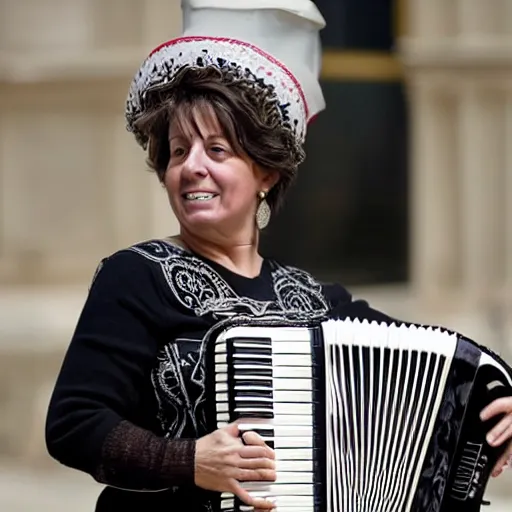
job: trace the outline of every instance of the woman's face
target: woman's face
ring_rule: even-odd
[[[258,193],[263,190],[267,193],[275,181],[273,175],[262,171],[248,158],[237,156],[224,135],[212,110],[208,111],[193,109],[193,119],[171,123],[169,130],[170,159],[164,180],[172,208],[183,230],[194,235],[214,241],[230,241],[235,244],[240,243],[248,243],[254,239],[255,223],[255,214],[258,202]]]

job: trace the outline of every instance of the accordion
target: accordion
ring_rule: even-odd
[[[209,429],[214,430],[237,420],[241,432],[256,431],[276,451],[276,482],[243,482],[243,486],[251,495],[274,499],[278,512],[443,512],[450,510],[479,511],[493,466],[506,447],[494,448],[486,443],[486,434],[500,418],[482,422],[479,416],[482,409],[497,397],[512,395],[512,371],[495,353],[457,334],[436,328],[352,320],[328,319],[307,325],[277,325],[260,321],[233,323],[211,334],[206,348],[207,420]],[[253,510],[231,494],[220,495],[220,511],[242,512]]]

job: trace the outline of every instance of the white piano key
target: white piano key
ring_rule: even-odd
[[[310,512],[314,510],[314,496],[279,496],[274,499],[276,507],[274,510],[276,512],[282,512],[283,509],[286,508],[295,512],[299,510],[305,510],[306,512]],[[242,505],[240,508],[240,512],[253,512],[254,509],[250,506]]]
[[[280,505],[279,508],[277,508],[273,509],[273,512],[313,512],[314,509],[310,506],[300,506],[295,505],[287,506]]]
[[[276,471],[287,472],[291,471],[302,472],[313,472],[313,460],[275,460],[276,467]]]
[[[314,476],[313,473],[305,472],[278,472],[276,476],[275,482],[272,482],[272,485],[279,486],[293,486],[301,484],[306,484],[313,485]],[[259,481],[257,482],[243,482],[244,489],[251,491],[265,490],[270,483]]]
[[[225,341],[220,341],[216,343],[215,348],[215,353],[225,353],[227,348],[227,345]]]
[[[286,484],[255,482],[239,482],[242,487],[251,491],[251,496],[263,498],[273,496],[281,497],[288,496],[313,496],[314,492],[314,488],[313,484]]]
[[[299,366],[312,367],[312,359],[310,354],[294,354],[293,359],[288,355],[274,354],[272,360],[272,364],[274,368],[279,367],[290,367],[291,363],[295,366]]]
[[[223,382],[216,382],[215,387],[216,387],[216,391],[228,391],[228,386],[227,381]]]
[[[273,398],[267,397],[263,397],[252,395],[248,396],[235,396],[234,399],[235,405],[236,403],[245,402],[249,402],[247,401],[253,402],[272,405],[276,402]]]
[[[272,409],[274,416],[297,415],[312,415],[312,403],[302,403],[293,404],[289,403],[278,403],[274,402],[272,405]],[[235,413],[241,414],[246,413],[254,414],[260,412],[268,412],[269,408],[259,407],[248,407],[235,405]],[[260,402],[264,404],[264,401]]]
[[[229,411],[229,405],[227,402],[221,403],[223,402],[217,402],[217,413],[228,413]]]
[[[262,362],[263,364],[266,363],[273,368],[286,367],[290,368],[295,367],[312,367],[312,359],[310,354],[274,354],[271,356],[269,355],[259,356],[258,360]],[[247,354],[239,354],[233,356],[234,364],[250,364],[254,358],[253,355]],[[226,364],[227,356],[215,355],[215,363],[223,365]]]
[[[284,427],[282,426],[277,426],[265,423],[251,422],[242,422],[238,424],[240,431],[262,430],[272,432],[277,436],[282,437],[295,437],[308,436],[312,437],[313,433],[313,430],[311,426],[295,426],[293,425]]]
[[[267,365],[263,364],[252,364],[248,362],[233,363],[234,373],[242,372],[245,373],[256,369],[256,373],[263,370],[271,371],[274,378],[311,378],[312,374],[311,368],[308,366],[276,366],[272,364]],[[216,374],[228,375],[228,364],[220,364],[216,366]]]
[[[308,391],[313,389],[313,383],[312,379],[293,379],[281,378],[277,379],[263,376],[245,376],[235,375],[233,380],[236,386],[241,385],[238,383],[245,381],[252,381],[257,385],[264,385],[261,383],[267,381],[274,391],[282,391],[286,390],[295,391]]]
[[[290,342],[286,341],[273,342],[272,347],[272,354],[284,354],[291,355],[298,354],[311,355],[311,345],[309,340],[305,341],[294,341]]]
[[[308,448],[313,447],[313,441],[311,437],[275,437],[277,436],[271,437],[263,436],[263,439],[267,442],[274,442],[274,448]]]
[[[230,497],[227,497],[221,496],[221,510],[228,510],[233,508],[235,504],[235,500],[230,494]]]
[[[286,426],[310,426],[313,424],[313,420],[312,415],[300,415],[291,414],[287,415],[283,415],[277,416],[273,418],[261,418],[270,421],[275,425]],[[217,422],[226,422],[228,423],[233,421],[229,413],[224,412],[220,412],[216,414]],[[251,418],[250,419],[251,422],[258,418]],[[243,419],[243,415],[240,415],[239,420]]]
[[[276,455],[276,460],[283,461],[313,461],[313,452],[312,448],[295,448],[291,449],[285,448],[278,448],[274,450]]]
[[[312,371],[310,366],[281,366],[273,365],[272,372],[272,376],[275,378],[299,378],[308,379],[312,377]]]
[[[216,414],[217,424],[227,424],[232,422],[231,418],[229,413],[221,412],[220,412]]]
[[[273,391],[273,400],[276,402],[302,402],[311,404],[313,400],[312,391],[301,391],[295,390],[291,391],[278,389]]]
[[[253,390],[255,394],[249,394],[250,390],[242,394],[234,393],[234,398],[235,402],[238,402],[246,400],[260,400],[264,402],[275,403],[303,403],[312,404],[312,393],[307,391],[303,391],[281,390],[272,392],[272,396],[267,396],[263,397],[258,395],[258,390]],[[228,393],[220,393],[216,397],[217,401],[228,401]],[[265,390],[259,390],[262,392]]]

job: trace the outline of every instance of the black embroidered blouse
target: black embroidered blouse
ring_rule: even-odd
[[[353,301],[349,293],[339,285],[321,285],[305,272],[265,259],[259,276],[251,279],[238,275],[215,263],[188,252],[166,241],[150,241],[123,250],[103,260],[98,269],[59,374],[48,412],[46,435],[48,450],[61,463],[85,472],[106,486],[97,503],[96,512],[116,512],[130,508],[147,511],[178,511],[185,507],[190,512],[213,511],[214,495],[194,486],[195,439],[207,433],[202,406],[204,399],[204,373],[201,355],[202,340],[208,330],[225,316],[241,313],[259,316],[270,314],[308,318],[335,311],[338,316],[377,319],[386,318],[361,301]]]

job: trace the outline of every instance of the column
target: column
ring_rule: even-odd
[[[453,35],[457,29],[457,15],[456,4],[453,0],[449,1],[441,0],[409,0],[407,8],[410,26],[407,30],[408,35],[415,40],[430,39],[434,40],[438,37]]]
[[[491,2],[483,0],[456,0],[452,3],[457,4],[458,16],[458,22],[460,30],[460,37],[466,40],[475,42],[484,37],[492,37],[506,32],[507,14],[511,14],[507,5],[511,3],[507,0],[491,0]]]
[[[501,350],[507,359],[512,361],[512,199],[512,145],[508,143],[505,147],[505,164],[503,169],[504,177],[504,193],[507,199],[505,202],[505,226],[504,230],[505,248],[505,276],[502,290],[503,310],[503,314],[505,321]],[[505,119],[505,127],[504,136],[507,141],[510,141],[512,136],[512,89],[508,89],[506,96]]]
[[[460,112],[458,132],[460,139],[460,172],[461,208],[459,214],[462,222],[461,257],[464,295],[470,309],[477,308],[492,308],[496,306],[496,290],[501,287],[504,275],[503,261],[504,251],[503,241],[505,205],[506,201],[503,170],[506,144],[504,119],[505,97],[499,90],[480,88],[476,85],[468,85],[461,93]]]
[[[454,93],[440,90],[424,81],[411,87],[411,119],[412,123],[411,200],[411,239],[412,284],[422,306],[428,308],[441,308],[450,303],[450,296],[456,285],[458,261],[457,225],[457,198],[455,170],[457,166],[456,151],[456,107]]]

